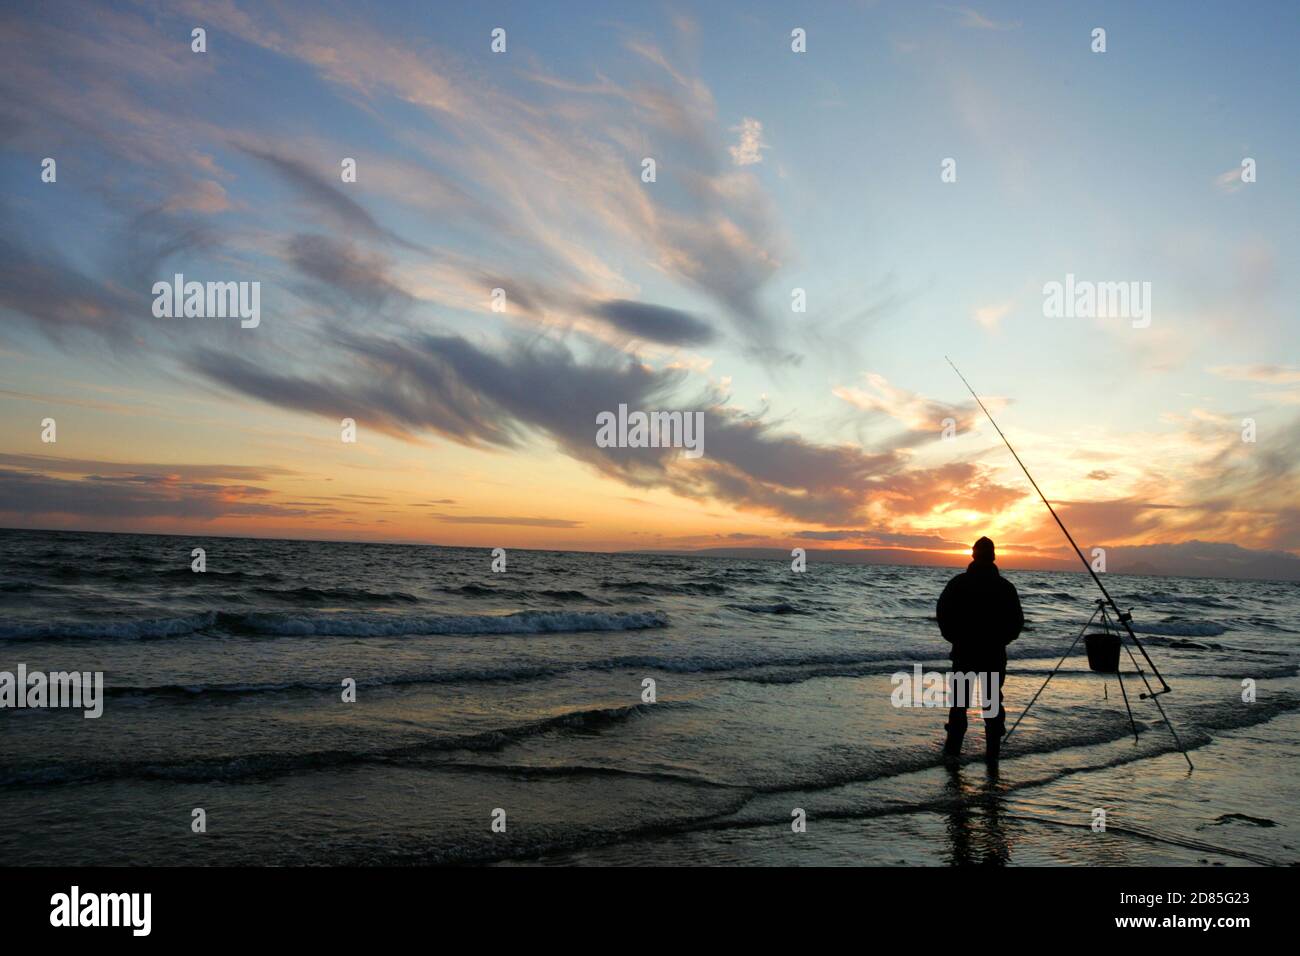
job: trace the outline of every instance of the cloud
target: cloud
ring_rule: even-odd
[[[500,252],[494,270],[527,281],[520,264],[542,262],[569,273],[564,281],[619,283],[618,272],[602,260],[602,250],[649,251],[656,268],[713,296],[747,335],[769,345],[775,327],[759,305],[757,290],[780,265],[780,249],[765,198],[751,178],[728,169],[717,136],[713,99],[702,82],[679,71],[657,47],[634,41],[629,48],[669,77],[672,86],[619,83],[603,76],[589,84],[532,73],[524,75],[537,91],[563,94],[557,104],[527,100],[479,82],[444,50],[416,51],[362,23],[323,16],[288,17],[270,8],[251,14],[229,5],[207,11],[207,19],[251,42],[306,63],[331,83],[340,84],[369,101],[387,94],[425,111],[438,125],[455,118],[456,147],[426,137],[406,124],[392,130],[466,186],[456,194],[493,198],[492,215],[457,219],[446,224],[480,236],[484,244]],[[268,148],[246,146],[321,208],[369,235],[378,227],[372,217],[304,164]],[[656,157],[685,194],[674,198],[672,189],[643,189],[635,178],[648,136],[657,141]],[[605,239],[578,243],[573,236],[603,230]]]
[[[0,465],[22,470],[58,474],[126,476],[135,477],[150,476],[188,482],[226,480],[245,482],[262,481],[279,476],[294,474],[291,470],[272,466],[249,466],[220,464],[121,462],[96,459],[67,458],[42,455],[0,453]]]
[[[763,128],[761,122],[756,119],[745,117],[739,126],[732,127],[730,131],[739,133],[739,142],[727,148],[736,166],[746,166],[762,163],[762,150],[771,148],[763,140]]]
[[[1167,513],[1180,507],[1171,504],[1127,498],[1104,501],[1054,501],[1053,505],[1057,513],[1086,553],[1093,546],[1140,538],[1147,532],[1158,530],[1165,522]],[[1043,525],[1055,529],[1055,524],[1044,510]]]
[[[954,405],[933,400],[914,392],[894,386],[883,376],[876,373],[867,373],[864,377],[867,387],[849,386],[836,386],[831,390],[834,396],[860,410],[877,414],[907,427],[913,435],[913,443],[939,439],[943,433],[945,420],[953,419],[957,433],[964,433],[972,429],[982,416],[974,401]],[[995,411],[998,406],[997,400],[985,399]]]
[[[127,333],[123,319],[131,314],[148,315],[149,303],[142,293],[129,292],[91,277],[69,263],[55,249],[22,245],[8,218],[4,215],[0,238],[0,308],[20,314],[52,338],[61,339],[66,332],[76,329],[89,330],[107,337],[123,338]]]
[[[93,527],[130,527],[133,521],[147,522],[157,519],[209,522],[227,518],[335,518],[347,512],[330,504],[340,502],[340,498],[319,498],[316,503],[278,501],[274,492],[256,483],[296,473],[280,467],[183,462],[128,462],[0,452],[0,515],[13,526],[86,525]]]
[[[179,212],[217,213],[231,210],[233,206],[224,187],[219,183],[210,179],[200,179],[195,182],[192,188],[179,190],[168,199],[164,206],[165,211],[174,213]]]
[[[995,31],[1005,31],[1017,29],[1021,26],[1021,21],[994,21],[970,7],[939,6],[944,10],[958,15],[958,25],[968,28]]]
[[[184,0],[178,5],[186,18],[200,19],[213,29],[312,66],[325,80],[367,100],[383,94],[396,96],[409,104],[453,118],[463,117],[471,108],[482,104],[453,77],[462,72],[449,56],[385,36],[363,19],[339,20],[314,11],[312,16],[301,16],[294,9],[258,8],[256,16],[230,2],[207,3],[200,0]]]
[[[225,175],[198,143],[210,129],[184,111],[145,102],[139,92],[153,84],[165,89],[170,97],[210,78],[214,68],[206,57],[194,57],[186,44],[162,38],[153,19],[121,6],[50,4],[50,16],[34,17],[10,4],[0,11],[0,58],[6,65],[0,73],[0,104],[15,145],[59,158],[60,183],[69,175],[86,191],[110,192],[120,181],[123,166],[150,170],[149,176],[135,185],[159,205],[171,195],[178,206],[219,202],[212,181]]]
[[[1010,313],[1014,303],[1008,302],[1004,303],[984,306],[975,309],[973,315],[975,321],[988,331],[997,331],[1003,318]]]
[[[0,512],[10,522],[30,526],[43,520],[66,518],[114,521],[163,518],[208,521],[229,517],[305,517],[338,515],[338,509],[289,507],[265,499],[272,493],[257,486],[224,484],[178,479],[169,475],[147,474],[86,475],[79,478],[55,477],[47,474],[0,469]]]
[[[154,207],[134,212],[111,237],[111,247],[98,258],[74,263],[11,210],[0,204],[0,310],[16,314],[47,337],[70,349],[83,342],[82,333],[92,333],[98,340],[97,350],[105,340],[116,346],[139,345],[140,325],[152,322],[150,342],[166,342],[182,325],[152,319],[152,284],[165,275],[169,281],[168,261],[218,249],[220,239],[204,223]]]
[[[391,263],[384,256],[369,253],[352,243],[317,234],[300,234],[291,238],[286,245],[286,251],[291,263],[299,273],[314,281],[303,291],[310,297],[327,303],[339,312],[345,312],[353,305],[372,312],[390,303],[408,306],[412,298],[390,278]],[[322,289],[327,289],[338,295],[325,295]]]
[[[1245,184],[1242,178],[1242,167],[1236,167],[1220,174],[1214,178],[1214,185],[1220,190],[1227,193],[1234,193],[1240,190]]]
[[[715,332],[708,324],[686,312],[670,308],[626,300],[610,300],[596,304],[595,310],[598,315],[616,327],[636,337],[667,344],[682,345],[696,345],[710,343],[715,337]]]
[[[241,151],[263,163],[294,189],[335,226],[347,232],[359,234],[369,239],[395,242],[410,248],[417,248],[379,225],[369,212],[308,164],[296,159],[248,144],[237,144]]]
[[[874,499],[887,506],[888,513],[897,516],[941,515],[948,512],[972,511],[985,515],[996,514],[1027,495],[1022,489],[996,484],[979,465],[968,462],[954,462],[932,469],[913,469],[871,482],[870,489]]]
[[[1253,365],[1224,365],[1207,367],[1207,372],[1232,381],[1247,381],[1271,384],[1293,384],[1300,383],[1300,367],[1265,364],[1255,364]]]
[[[135,290],[166,261],[196,272],[198,254],[226,255],[235,244],[261,257],[283,251],[299,276],[320,287],[299,286],[304,297],[341,319],[382,300],[385,308],[419,302],[480,311],[476,277],[495,277],[516,305],[539,304],[521,315],[546,325],[603,334],[584,320],[591,304],[634,299],[638,285],[624,277],[625,262],[635,261],[722,306],[721,315],[762,355],[798,358],[777,343],[782,327],[768,314],[759,290],[782,265],[784,244],[766,197],[751,174],[731,166],[708,87],[647,42],[630,44],[638,62],[655,68],[651,80],[619,82],[602,75],[588,83],[527,74],[507,92],[459,63],[453,50],[419,47],[404,37],[385,35],[363,19],[317,13],[306,19],[278,7],[186,3],[175,9],[98,16],[83,28],[25,24],[7,39],[15,69],[3,78],[20,113],[6,117],[26,137],[57,122],[69,145],[69,162],[112,156],[95,169],[148,168],[166,173],[142,185],[108,173],[100,177],[108,218],[130,208],[115,249],[130,259],[91,295],[94,275],[57,284],[64,290],[88,289],[42,316],[36,304],[22,306],[33,321],[116,334],[125,308],[148,317],[136,302],[99,303],[109,289]],[[191,20],[304,65],[399,144],[398,154],[362,157],[363,192],[339,186],[337,167],[317,157],[349,155],[345,147],[294,129],[289,149],[284,130],[235,129],[204,116],[204,109],[173,110],[173,89],[186,96],[213,63],[165,40],[169,28]],[[618,329],[664,345],[703,344],[716,336],[685,318],[611,312],[634,327]],[[433,216],[429,231],[443,247],[418,247],[401,237],[355,197],[381,196],[412,216]],[[301,202],[286,210],[246,191],[265,172],[287,185]],[[648,136],[670,181],[647,189],[636,176]],[[433,259],[417,264],[373,255],[368,245]],[[16,269],[6,287],[11,299],[32,299]],[[217,156],[257,163],[235,174],[221,167]],[[234,210],[221,224],[225,235],[200,220]],[[34,247],[14,262],[49,260]],[[69,50],[80,51],[85,62],[66,62]],[[138,81],[157,74],[168,88]],[[179,50],[160,59],[151,49]],[[392,96],[412,109],[382,102]]]
[[[872,547],[886,547],[932,549],[949,551],[969,547],[969,542],[956,541],[936,534],[904,532],[892,532],[873,530],[833,530],[823,531],[806,530],[793,533],[792,537],[805,540],[830,541],[849,541]]]
[[[454,516],[438,515],[437,519],[447,523],[481,525],[500,525],[521,527],[566,528],[578,528],[583,526],[583,522],[574,520],[542,517],[496,516],[473,515],[469,516]]]
[[[1300,508],[1296,505],[1294,489],[1300,486],[1300,417],[1268,428],[1254,444],[1241,441],[1237,416],[1195,413],[1180,419],[1170,417],[1169,424],[1182,424],[1181,432],[1142,438],[1135,451],[1143,460],[1159,463],[1128,487],[1126,495],[1103,501],[1054,501],[1057,511],[1085,551],[1094,546],[1125,547],[1144,541],[1216,540],[1251,549],[1300,551]],[[1042,545],[1059,539],[1059,531],[1045,511],[1024,537]],[[1181,460],[1175,465],[1164,460],[1169,454]]]
[[[869,363],[844,364],[837,414],[859,428],[888,430],[884,440],[845,445],[806,437],[795,426],[744,412],[719,393],[686,394],[710,360],[724,364],[737,356],[663,355],[668,350],[716,343],[726,330],[763,362],[799,363],[788,334],[810,353],[846,362],[863,327],[899,309],[907,296],[891,285],[844,303],[819,293],[817,320],[790,326],[768,312],[769,284],[787,262],[786,239],[754,168],[766,148],[762,124],[749,117],[728,131],[708,88],[690,67],[647,41],[631,41],[613,76],[569,65],[563,78],[522,71],[494,81],[455,51],[381,32],[369,19],[332,10],[301,17],[290,7],[220,3],[134,13],[109,8],[91,18],[4,18],[3,127],[17,156],[59,149],[60,179],[104,198],[87,222],[106,222],[104,254],[88,243],[72,255],[11,215],[0,230],[0,305],[71,347],[84,331],[129,346],[134,367],[165,374],[170,358],[234,395],[333,419],[353,417],[382,432],[421,442],[428,435],[492,450],[543,444],[616,481],[830,528],[895,528],[876,534],[945,540],[966,523],[965,511],[1016,512],[1022,494],[973,461],[917,468],[948,416],[965,432],[979,412],[971,404],[945,405],[873,377],[849,379]],[[1178,438],[1203,458],[1155,488],[1116,488],[1125,499],[1094,516],[1097,531],[1181,535],[1206,531],[1296,548],[1295,442],[1285,426],[1261,419],[1260,443],[1247,447],[1225,430],[1235,416],[1218,409]],[[285,58],[311,95],[338,98],[280,128],[233,130],[202,115],[215,101],[196,95],[233,43],[218,58],[194,56],[168,36],[192,20]],[[227,265],[233,252],[256,253],[271,293],[296,290],[309,308],[267,325],[265,337],[232,339],[206,323],[148,324],[148,285],[164,266]],[[687,463],[671,450],[596,449],[593,414],[619,405],[700,411],[706,418],[706,458]],[[209,486],[225,484],[243,505],[271,505],[254,475],[172,473],[155,464],[66,473],[32,462],[20,468],[88,488],[97,480],[118,495],[153,487],[155,505],[187,483],[200,503],[219,504]],[[986,146],[1022,141],[1003,102],[967,77],[957,77],[959,114]],[[350,139],[365,136],[361,187],[340,186],[336,161],[353,147],[316,138],[308,125],[334,115]],[[1230,379],[1295,385],[1292,366],[1222,366],[1209,370]],[[1270,249],[1252,249],[1241,285],[1278,275]],[[969,29],[1010,29],[967,7],[948,7]],[[485,315],[488,288],[507,288],[511,307],[501,319]],[[995,329],[1011,307],[992,302],[975,311],[975,320]],[[660,182],[640,183],[639,159],[652,153],[660,162]],[[705,302],[691,311],[642,301],[641,268],[658,302]],[[404,243],[389,226],[421,227],[427,248]],[[464,319],[469,312],[482,339],[443,333]],[[742,382],[751,395],[747,370],[721,367]]]
[[[427,431],[470,446],[516,448],[541,438],[554,442],[561,451],[604,475],[634,487],[661,488],[693,500],[725,502],[733,507],[815,523],[838,524],[865,518],[871,509],[880,514],[921,514],[952,506],[998,510],[1023,493],[992,484],[975,464],[955,464],[936,469],[905,470],[907,456],[893,447],[870,453],[856,446],[820,444],[781,430],[778,426],[712,400],[685,402],[676,393],[685,380],[681,369],[654,370],[620,353],[598,349],[585,361],[560,343],[514,339],[496,354],[455,335],[415,335],[401,340],[359,336],[339,339],[353,357],[332,372],[317,368],[308,378],[262,367],[245,358],[200,351],[189,358],[192,370],[227,388],[285,407],[336,418],[346,415],[369,427],[410,438]],[[704,415],[704,458],[688,460],[676,449],[599,448],[595,443],[597,413],[617,409],[620,403],[634,409],[696,411]]]

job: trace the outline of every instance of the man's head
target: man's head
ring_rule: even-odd
[[[995,551],[994,542],[987,537],[981,537],[974,544],[972,548],[972,556],[975,561],[992,563],[995,559]]]

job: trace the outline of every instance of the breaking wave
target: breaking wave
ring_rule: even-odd
[[[231,612],[212,611],[191,615],[160,619],[26,624],[0,626],[0,641],[79,639],[129,640],[180,637],[211,630],[276,637],[315,636],[372,637],[419,635],[494,635],[623,631],[667,627],[668,615],[658,611],[615,612],[546,611],[531,610],[501,615],[412,615],[373,613]]]
[[[1134,621],[1130,624],[1132,628],[1137,633],[1177,637],[1212,637],[1224,634],[1228,629],[1223,625],[1210,621],[1193,621],[1177,618],[1167,618],[1162,621],[1153,623]]]

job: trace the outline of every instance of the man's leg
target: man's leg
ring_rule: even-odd
[[[960,754],[962,744],[967,727],[967,720],[966,707],[955,707],[950,708],[948,721],[945,725],[947,735],[944,750],[945,755],[955,756]]]
[[[991,761],[996,761],[999,757],[1001,740],[1005,733],[1005,715],[1003,695],[1003,682],[1005,674],[1001,671],[991,671],[988,676],[989,698],[981,702],[987,712],[990,702],[996,703],[996,715],[985,718],[986,750],[986,758]]]
[[[954,757],[960,754],[962,744],[967,727],[967,706],[970,702],[964,693],[958,696],[954,678],[950,673],[947,680],[946,691],[950,707],[948,721],[945,725],[947,735],[944,750],[946,756]]]

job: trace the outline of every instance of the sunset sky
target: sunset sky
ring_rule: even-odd
[[[951,557],[989,533],[1008,557],[1061,559],[1061,535],[943,357],[961,366],[1084,548],[1213,541],[1300,555],[1300,196],[1296,4],[825,3],[791,15],[787,4],[222,3],[8,4],[0,15],[0,219],[0,525],[593,550],[732,547],[901,548]],[[596,414],[619,407],[704,411],[704,454],[596,447]],[[261,321],[154,317],[152,284],[178,273],[191,280],[261,282]],[[1044,283],[1083,280],[1151,283],[1151,321],[1044,317]],[[191,52],[192,28],[207,30],[207,53]],[[791,52],[792,29],[807,30],[807,53]],[[43,158],[57,160],[57,182],[41,182]],[[357,421],[357,442],[341,441],[341,419]],[[357,182],[341,181],[342,159],[356,159]],[[1106,53],[1091,52],[1093,28],[1106,29]],[[1256,161],[1257,182],[1240,181],[1244,158]],[[806,290],[807,312],[791,311],[793,289]],[[506,312],[492,311],[491,289],[506,290]],[[506,52],[489,49],[495,27],[506,30]],[[643,158],[656,160],[656,182],[641,181]],[[956,159],[956,182],[940,181],[944,159]],[[56,442],[41,441],[45,418],[56,420]]]

